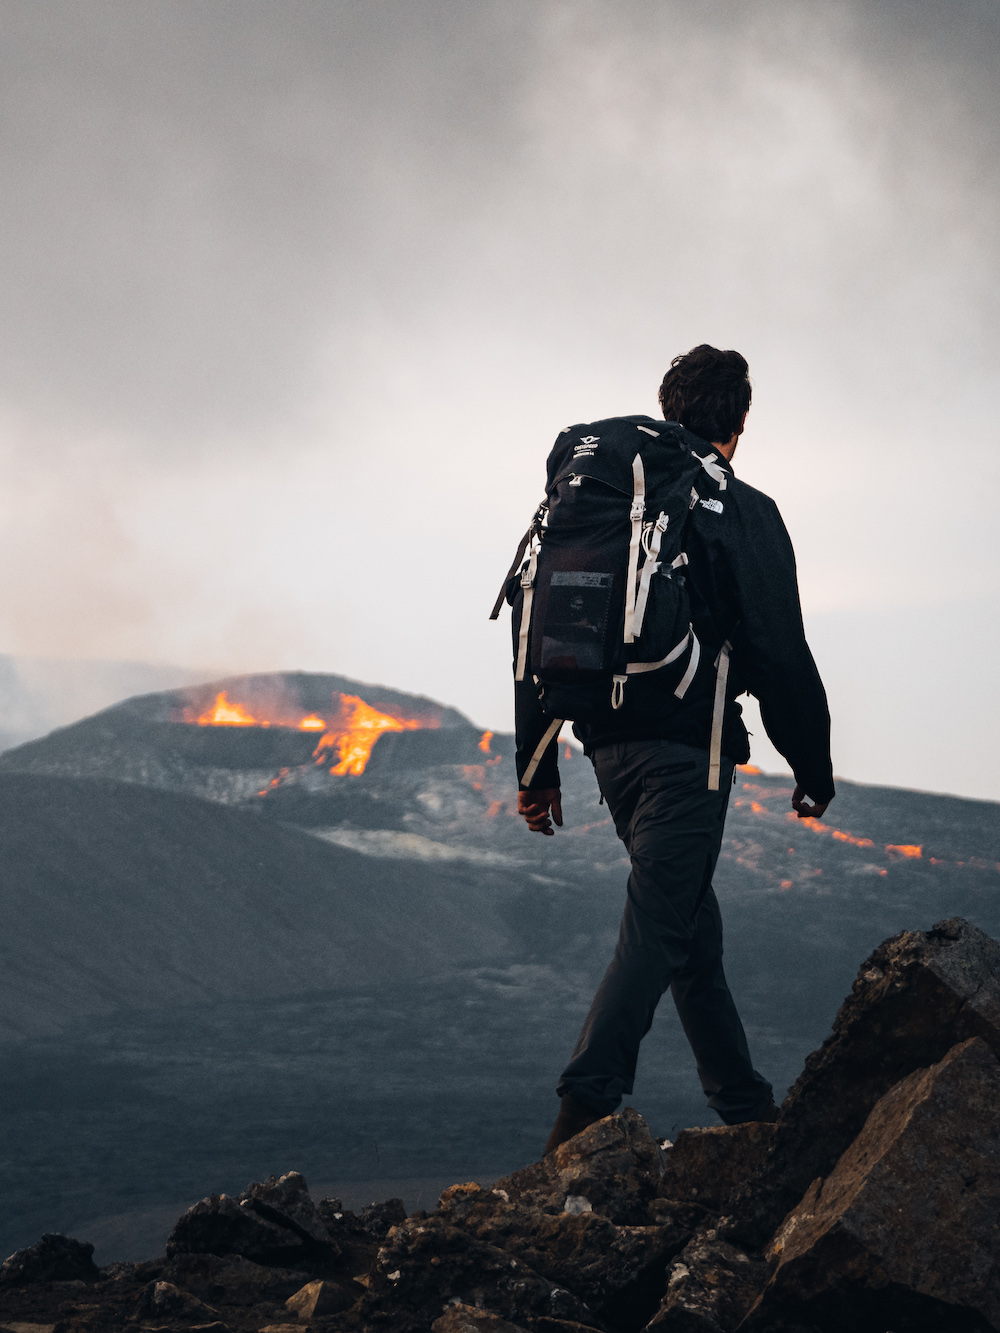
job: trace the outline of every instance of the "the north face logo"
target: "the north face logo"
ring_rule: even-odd
[[[700,504],[707,509],[717,513],[722,513],[724,509],[723,503],[719,500],[713,498],[711,499],[701,499]]]

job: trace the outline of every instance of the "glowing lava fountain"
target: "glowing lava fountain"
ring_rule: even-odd
[[[329,769],[331,774],[357,776],[363,773],[378,737],[384,733],[438,727],[440,722],[433,718],[401,717],[382,712],[355,695],[333,694],[336,712],[325,718],[314,712],[305,714],[299,709],[276,708],[273,716],[261,716],[263,709],[255,704],[252,709],[242,703],[229,701],[227,691],[218,692],[213,704],[195,717],[185,716],[184,721],[202,726],[280,727],[323,732],[312,754],[316,762],[325,766],[336,755],[336,760]]]

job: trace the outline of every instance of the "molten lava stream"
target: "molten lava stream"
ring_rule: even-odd
[[[341,718],[321,738],[314,752],[318,762],[326,762],[326,752],[336,747],[339,757],[338,762],[329,770],[332,775],[345,775],[360,776],[364,771],[376,741],[383,732],[419,729],[427,724],[418,719],[399,719],[379,712],[357,696],[341,695],[342,707]]]

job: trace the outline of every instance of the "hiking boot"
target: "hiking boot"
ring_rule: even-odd
[[[779,1120],[780,1114],[780,1109],[772,1100],[762,1108],[748,1115],[743,1120],[727,1123],[747,1123],[762,1122],[773,1123]]]
[[[570,1093],[566,1093],[560,1099],[560,1110],[544,1150],[546,1155],[591,1125],[604,1118],[606,1114],[596,1110]]]

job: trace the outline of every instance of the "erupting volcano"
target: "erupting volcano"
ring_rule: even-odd
[[[258,705],[251,706],[229,700],[227,689],[217,692],[214,704],[192,717],[192,709],[185,709],[184,722],[201,726],[242,726],[279,727],[323,732],[313,753],[317,763],[325,766],[336,752],[336,761],[329,769],[330,774],[358,776],[363,773],[377,739],[382,733],[439,727],[437,718],[400,717],[380,711],[356,695],[335,692],[332,696],[334,706],[328,717],[282,706],[264,710]]]

